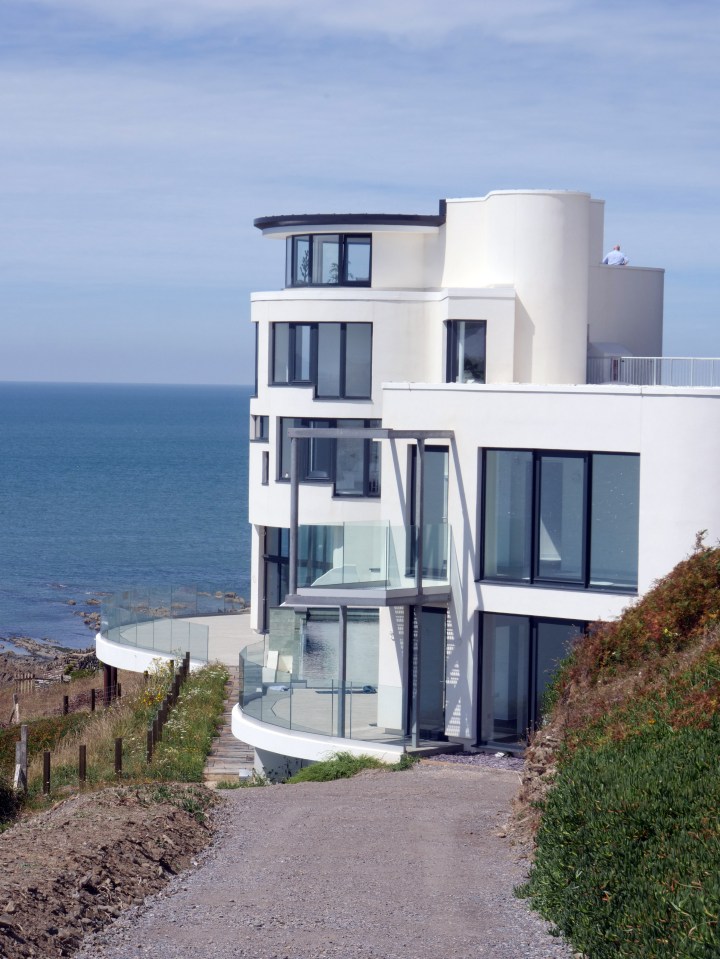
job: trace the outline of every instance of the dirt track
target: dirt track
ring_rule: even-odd
[[[125,914],[106,931],[87,939],[80,959],[124,959],[145,955],[158,959],[210,959],[217,957],[244,959],[470,959],[567,959],[573,952],[548,935],[543,924],[512,896],[513,886],[523,878],[528,863],[518,860],[518,850],[498,835],[519,782],[516,772],[426,763],[407,773],[372,772],[344,781],[231,791],[219,813],[219,829],[214,843],[197,869],[171,880],[163,892]]]

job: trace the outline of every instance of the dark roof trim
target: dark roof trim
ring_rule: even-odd
[[[435,215],[393,214],[307,214],[261,217],[254,220],[254,226],[261,230],[276,228],[292,230],[306,227],[327,226],[339,224],[363,227],[369,227],[373,225],[394,226],[442,226],[446,219],[446,200],[439,200],[439,213]]]

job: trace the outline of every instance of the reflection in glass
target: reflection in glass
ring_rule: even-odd
[[[586,462],[583,456],[564,456],[542,455],[540,459],[540,492],[537,576],[549,580],[584,583],[584,552],[585,480]]]
[[[294,242],[293,261],[293,285],[307,285],[311,282],[310,263],[310,238],[306,236],[301,236],[293,238]]]
[[[448,381],[458,383],[485,383],[486,343],[486,321],[452,321],[448,325],[449,333],[448,356],[449,360]]]
[[[532,495],[533,456],[531,452],[517,451],[487,450],[485,462],[484,572],[485,578],[529,581],[531,574]]]
[[[290,325],[286,323],[275,323],[272,325],[273,333],[273,383],[288,383],[290,379],[289,356],[290,330]]]
[[[346,324],[345,377],[345,396],[361,398],[370,397],[371,393],[371,338],[372,325],[367,323]]]
[[[613,586],[629,589],[637,589],[639,508],[639,456],[622,454],[594,454],[592,458],[593,477],[590,540],[590,584],[597,586]]]
[[[336,235],[321,235],[313,237],[312,272],[312,283],[325,285],[336,284],[340,283],[340,238]]]
[[[311,358],[312,336],[312,330],[310,324],[296,324],[294,327],[294,361],[292,378],[294,382],[311,382],[312,363]]]
[[[530,721],[528,700],[529,688],[529,620],[525,617],[502,615],[489,613],[484,615],[482,650],[482,679],[480,737],[484,742],[519,743],[525,739]]]
[[[543,697],[547,688],[556,674],[559,663],[570,653],[573,641],[583,632],[583,627],[579,624],[571,622],[557,622],[545,620],[538,620],[536,626],[536,644],[535,667],[535,704],[536,715],[534,721],[539,721],[542,714]]]
[[[346,249],[345,280],[349,283],[355,282],[360,283],[368,283],[370,279],[370,261],[371,237],[356,237],[348,236],[346,240]]]
[[[320,323],[318,329],[317,395],[321,397],[340,397],[341,391],[341,323]]]
[[[364,456],[366,441],[359,439],[346,439],[338,438],[336,445],[336,469],[335,490],[336,494],[362,495],[364,488]],[[338,421],[339,426],[351,425],[352,421]]]

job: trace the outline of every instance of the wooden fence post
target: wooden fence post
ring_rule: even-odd
[[[84,743],[79,746],[79,780],[81,784],[85,784],[87,777],[86,747]]]
[[[24,724],[21,728],[21,737],[20,741],[16,743],[16,762],[14,780],[14,790],[27,792],[27,773],[28,759],[27,754],[28,732],[28,726]]]
[[[13,695],[13,707],[10,720],[10,723],[16,723],[16,724],[20,722],[19,705],[19,697],[16,691]]]
[[[115,738],[115,775],[120,777],[122,773],[122,737]]]
[[[47,795],[50,793],[51,781],[51,755],[50,751],[46,750],[43,753],[43,794]]]
[[[147,735],[146,760],[148,764],[152,761],[153,749],[153,731],[151,727],[147,731]]]
[[[96,692],[95,688],[91,688],[91,712],[94,712],[96,708]]]
[[[69,715],[69,696],[65,695],[64,694],[63,698],[62,715]]]

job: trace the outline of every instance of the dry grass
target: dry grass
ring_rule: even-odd
[[[99,671],[91,676],[64,682],[49,682],[48,685],[35,686],[28,691],[19,692],[20,722],[22,723],[62,713],[63,696],[69,696],[72,704],[73,698],[86,697],[89,703],[90,689],[102,687],[102,673]],[[13,711],[13,696],[17,685],[11,682],[0,687],[0,724],[9,724]],[[120,681],[124,686],[125,679],[134,674],[125,674]]]

